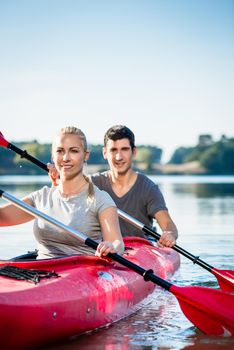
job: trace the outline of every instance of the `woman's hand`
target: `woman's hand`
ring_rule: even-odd
[[[100,257],[105,256],[109,255],[107,254],[110,253],[118,253],[117,249],[115,248],[113,243],[107,241],[103,241],[98,245],[95,255]]]

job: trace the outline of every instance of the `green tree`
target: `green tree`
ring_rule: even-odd
[[[145,163],[146,165],[146,170],[148,171],[152,170],[154,162],[155,163],[159,163],[161,159],[162,154],[162,150],[160,148],[152,146],[148,146],[142,145],[144,146],[139,146],[137,147],[137,151],[135,161],[136,165],[138,163]]]
[[[214,174],[234,174],[234,139],[225,139],[225,142],[221,141],[217,142],[212,146],[208,149],[204,153],[200,158],[200,161],[202,165],[206,168],[209,173]]]
[[[174,152],[169,162],[169,163],[176,164],[184,164],[182,163],[186,162],[186,158],[191,154],[194,148],[190,147],[178,147]]]
[[[88,162],[90,164],[105,164],[106,162],[102,155],[102,150],[103,146],[101,145],[89,145],[90,155]]]

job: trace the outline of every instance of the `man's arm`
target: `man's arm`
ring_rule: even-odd
[[[176,240],[178,237],[178,232],[177,228],[175,224],[171,218],[167,210],[160,210],[155,214],[155,218],[160,227],[162,231],[162,233],[161,237],[158,242],[158,246],[161,247],[171,247],[176,244]]]

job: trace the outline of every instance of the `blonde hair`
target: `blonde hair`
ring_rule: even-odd
[[[88,145],[86,137],[82,130],[76,127],[72,126],[67,126],[62,128],[61,128],[57,134],[58,135],[63,135],[67,134],[76,135],[81,139],[83,146],[83,148],[84,152],[88,152]],[[90,177],[83,173],[84,178],[88,184],[88,199],[89,201],[93,201],[94,197],[94,187],[92,181]],[[52,145],[52,151],[54,146],[54,141]]]

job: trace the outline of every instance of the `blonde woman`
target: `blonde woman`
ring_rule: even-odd
[[[65,224],[84,233],[89,237],[100,242],[95,255],[106,256],[109,252],[122,254],[124,250],[124,246],[119,226],[116,206],[111,198],[106,192],[99,190],[83,172],[83,166],[89,157],[86,138],[83,132],[79,129],[75,127],[65,127],[60,130],[53,140],[52,149],[52,158],[55,167],[59,175],[58,186],[49,187],[45,186],[41,189],[30,194],[22,199],[28,204],[33,206],[44,213],[61,221]],[[94,254],[93,250],[77,240],[65,234],[62,229],[55,228],[41,219],[36,219],[31,215],[10,203],[0,208],[0,226],[8,226],[20,224],[34,220],[34,234],[38,244],[38,258],[40,259],[65,256],[77,254]]]

